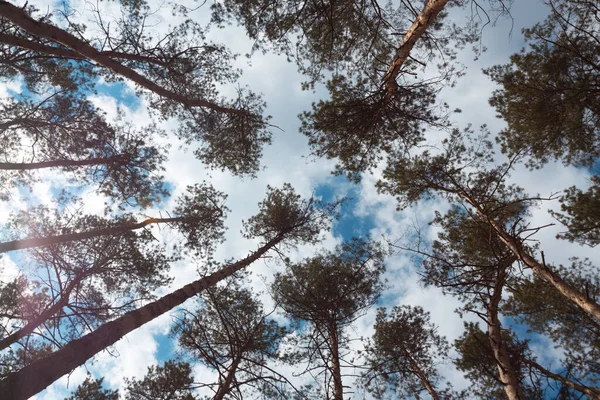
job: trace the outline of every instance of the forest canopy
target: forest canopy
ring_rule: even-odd
[[[6,399],[131,400],[135,399],[224,400],[259,399],[600,399],[600,283],[598,245],[600,241],[600,3],[595,0],[546,0],[535,2],[452,0],[389,1],[339,0],[100,1],[26,2],[0,0],[0,397]]]

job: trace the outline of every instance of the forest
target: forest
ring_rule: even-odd
[[[194,0],[0,1],[0,399],[131,400],[224,400],[561,399],[600,399],[600,187],[600,0]]]

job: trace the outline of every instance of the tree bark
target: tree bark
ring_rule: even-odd
[[[35,36],[48,39],[65,46],[80,55],[110,70],[161,96],[189,107],[204,107],[218,112],[246,116],[251,115],[243,110],[229,108],[201,99],[194,99],[162,87],[138,73],[134,70],[103,54],[83,40],[53,25],[40,21],[36,21],[21,8],[15,6],[3,0],[0,0],[0,16],[11,22],[25,31]]]
[[[487,219],[492,227],[497,233],[499,237],[513,253],[520,260],[526,265],[531,268],[534,274],[548,282],[553,286],[564,296],[576,304],[591,315],[600,322],[600,305],[574,288],[553,272],[545,265],[539,262],[522,248],[518,239],[509,234],[498,222],[488,216],[478,203],[462,190],[457,194],[464,199],[476,209],[478,213]]]
[[[47,168],[70,167],[76,167],[97,165],[106,164],[127,164],[131,159],[128,155],[118,155],[117,156],[101,158],[95,158],[83,160],[70,160],[66,159],[60,160],[45,161],[29,163],[9,163],[11,162],[0,163],[0,170],[30,170]]]
[[[1,340],[0,341],[0,350],[4,349],[17,341],[33,332],[34,330],[68,304],[71,292],[80,283],[83,278],[83,275],[81,275],[71,281],[67,287],[61,295],[59,300],[44,311],[34,319],[30,321],[22,328]]]
[[[493,292],[487,308],[488,324],[488,338],[497,363],[497,367],[500,380],[504,386],[504,390],[509,400],[525,400],[518,377],[517,372],[512,364],[504,342],[501,335],[501,324],[498,317],[498,312],[499,304],[502,298],[502,292],[507,275],[506,270],[512,263],[516,261],[516,256],[507,261],[505,265],[498,265],[498,272],[494,286]]]
[[[53,382],[82,364],[105,348],[114,344],[124,336],[148,322],[156,318],[217,283],[254,262],[284,239],[284,235],[280,233],[256,251],[245,258],[218,271],[206,277],[193,282],[167,295],[136,310],[131,311],[116,319],[101,326],[93,332],[71,342],[45,358],[36,361],[16,372],[7,375],[0,383],[0,392],[4,400],[17,400],[26,399],[43,390]]]
[[[39,43],[20,37],[3,33],[0,33],[0,43],[2,43],[38,53],[41,53],[54,56],[60,58],[75,60],[85,60],[85,57],[67,48],[62,47],[50,46],[45,44]],[[154,57],[135,54],[124,53],[116,51],[100,51],[99,55],[114,58],[124,59],[132,61],[143,62],[164,67],[168,67],[168,64]]]
[[[439,396],[433,385],[422,370],[416,361],[409,352],[403,349],[404,356],[409,360],[411,367],[413,371],[417,376],[427,391],[431,396],[433,400],[440,400]],[[398,370],[400,371],[403,369],[397,366]]]
[[[397,88],[396,79],[402,66],[406,61],[409,56],[411,51],[416,43],[423,35],[431,24],[442,10],[448,2],[448,0],[426,0],[424,7],[406,33],[403,38],[390,65],[383,78],[383,81],[387,89],[387,94],[389,98],[396,92]]]
[[[241,360],[242,355],[240,355],[234,359],[227,373],[225,380],[219,386],[219,388],[212,400],[223,400],[224,396],[230,391],[231,385],[234,379],[237,368]]]
[[[573,389],[590,396],[593,398],[600,399],[600,389],[595,388],[591,388],[574,382],[560,375],[550,372],[552,371],[547,370],[539,364],[529,359],[523,358],[522,360],[527,364],[538,370],[548,377],[552,379],[556,380],[572,388]]]
[[[103,236],[122,234],[126,232],[139,229],[152,224],[182,222],[188,219],[188,217],[176,217],[172,218],[150,218],[140,222],[123,224],[115,226],[81,232],[46,237],[23,239],[0,243],[0,253],[37,247],[46,246],[68,242],[88,239]]]
[[[341,376],[341,372],[339,350],[338,334],[335,322],[332,325],[328,327],[329,343],[331,354],[331,360],[332,366],[331,370],[334,383],[334,393],[333,400],[343,400],[343,385]]]

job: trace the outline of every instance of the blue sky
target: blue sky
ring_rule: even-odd
[[[171,135],[161,140],[172,145],[165,167],[166,184],[173,193],[160,208],[170,209],[175,198],[189,185],[206,180],[230,196],[226,205],[231,209],[227,221],[226,242],[216,250],[217,261],[242,257],[257,246],[256,242],[246,240],[240,235],[241,221],[254,214],[267,186],[278,186],[288,181],[304,196],[314,195],[326,201],[341,196],[352,198],[343,205],[341,219],[334,223],[332,231],[326,235],[321,247],[332,249],[343,240],[368,234],[375,239],[397,240],[410,237],[411,228],[416,225],[422,226],[426,240],[432,241],[436,233],[427,226],[436,210],[443,211],[447,206],[443,201],[435,200],[398,212],[393,197],[376,193],[374,184],[381,174],[380,169],[365,175],[359,184],[351,183],[344,177],[331,176],[334,161],[311,157],[306,138],[298,133],[299,122],[296,116],[325,94],[321,86],[314,92],[300,90],[302,77],[296,73],[296,67],[280,56],[269,54],[254,54],[251,67],[242,56],[236,64],[245,71],[240,81],[264,95],[273,124],[282,129],[273,129],[274,139],[273,145],[265,149],[261,169],[256,179],[240,179],[223,172],[208,170],[193,157],[193,150]],[[467,75],[458,81],[456,87],[442,90],[442,96],[453,108],[460,108],[464,112],[452,116],[455,126],[487,124],[493,134],[504,126],[487,102],[494,86],[480,70],[496,64],[508,62],[508,56],[524,47],[520,29],[542,18],[543,10],[536,1],[514,3],[511,10],[513,19],[502,18],[484,29],[482,43],[488,50],[476,62],[470,49],[460,53],[459,60],[465,64]],[[96,362],[87,366],[97,376],[105,376],[105,384],[113,388],[121,387],[124,377],[142,377],[148,366],[172,357],[175,347],[168,334],[172,316],[166,315],[130,334],[115,346],[121,357],[115,358],[105,353],[99,356]],[[415,272],[419,266],[419,259],[410,254],[399,253],[387,260],[389,288],[381,298],[380,305],[390,307],[400,304],[420,305],[431,313],[433,321],[451,342],[462,333],[463,321],[453,312],[461,303],[433,288],[424,288]],[[550,194],[575,184],[585,187],[587,172],[551,163],[542,170],[530,172],[519,166],[513,177],[515,182],[527,188],[530,193]],[[90,96],[96,105],[106,111],[109,118],[116,118],[117,106],[122,107],[125,118],[136,124],[146,124],[150,118],[145,101],[136,97],[129,82],[97,86],[98,94]],[[554,240],[559,226],[541,231],[538,236],[549,259],[564,263],[572,253],[598,259],[597,252]],[[210,34],[212,38],[223,42],[242,55],[248,52],[251,45],[239,28],[230,27]],[[162,294],[197,279],[197,266],[193,260],[184,260],[172,266],[173,285],[157,294]],[[79,368],[69,378],[62,379],[37,398],[45,400],[59,398],[75,386],[85,378],[85,368]],[[264,291],[266,287],[262,277],[269,277],[283,268],[272,260],[263,260],[251,266],[253,286]],[[32,195],[35,202],[50,202],[57,189],[48,183],[56,177],[50,172],[44,172]],[[153,26],[158,36],[175,18],[164,5],[153,14]],[[356,323],[353,332],[358,336],[370,336],[376,310],[374,308]],[[102,213],[104,199],[96,193],[85,193],[85,212]],[[74,0],[69,3],[81,19],[90,18],[91,2]],[[551,220],[546,211],[557,204],[549,204],[533,211],[532,223],[542,225]],[[309,256],[319,248],[304,246],[290,251],[290,257],[296,261]],[[118,15],[120,6],[115,2],[102,2],[93,6],[102,7],[102,16]],[[467,385],[461,374],[449,369],[445,373],[458,389]],[[163,231],[154,231],[165,244],[178,240],[176,235]],[[22,202],[10,205],[0,204],[0,216],[26,205]],[[177,128],[176,121],[168,120],[158,122],[167,132]],[[201,7],[193,16],[206,19],[207,11]],[[261,298],[268,310],[273,302],[265,293]],[[206,377],[209,372],[197,365],[196,371],[199,377]],[[560,354],[553,350],[539,355],[550,359]],[[223,95],[232,94],[236,87],[223,87]],[[52,2],[40,3],[39,8],[53,7]],[[469,17],[467,8],[457,19]],[[19,265],[19,257],[11,255],[12,262]],[[146,210],[144,215],[155,214],[160,210]],[[539,343],[543,349],[548,343]]]

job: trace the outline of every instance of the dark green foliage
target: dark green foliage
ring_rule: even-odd
[[[44,358],[51,354],[54,348],[50,344],[35,342],[28,344],[27,348],[15,348],[17,349],[10,348],[5,352],[0,355],[0,377],[3,378],[7,375],[13,372],[18,371],[37,360]]]
[[[162,133],[153,125],[137,129],[121,121],[110,125],[106,120],[104,114],[78,93],[74,94],[61,91],[53,91],[42,100],[25,98],[18,101],[12,99],[0,106],[0,148],[2,177],[0,183],[4,187],[0,195],[5,198],[8,189],[17,182],[27,186],[35,177],[28,171],[46,166],[62,169],[71,183],[79,185],[96,184],[100,193],[114,198],[117,202],[146,207],[166,196],[160,173],[165,156],[166,149],[155,144],[155,137]],[[76,165],[87,161],[90,165]]]
[[[511,265],[516,261],[516,257],[500,239],[488,222],[477,214],[469,213],[463,208],[454,204],[444,216],[437,211],[432,224],[441,228],[437,239],[432,244],[431,249],[423,262],[424,270],[423,279],[425,284],[441,287],[444,292],[457,295],[468,304],[478,303],[488,296],[488,291],[492,291],[498,278],[498,270],[510,270]],[[496,217],[506,225],[516,227],[525,210],[514,207],[504,207],[499,209]]]
[[[83,383],[79,385],[73,395],[64,400],[120,400],[118,390],[103,389],[103,378],[97,379],[93,379],[89,373]]]
[[[291,246],[303,243],[315,244],[320,240],[319,233],[325,229],[329,229],[329,222],[335,217],[337,209],[341,201],[330,203],[322,203],[314,198],[302,199],[294,190],[290,184],[286,183],[280,190],[268,185],[266,199],[259,203],[259,212],[244,223],[244,236],[248,238],[259,237],[266,241],[272,240],[279,235],[283,235],[286,244]]]
[[[337,173],[345,172],[353,179],[358,180],[361,172],[376,167],[386,154],[402,154],[423,140],[422,121],[436,122],[430,108],[435,101],[435,94],[425,85],[404,86],[398,89],[391,98],[378,88],[373,86],[366,80],[355,83],[341,75],[336,75],[327,83],[331,98],[313,105],[312,112],[304,112],[301,116],[302,123],[301,132],[309,137],[309,142],[317,156],[338,159]]]
[[[531,157],[529,161],[531,166],[538,167],[553,159],[559,159],[567,164],[591,166],[600,155],[600,109],[597,92],[600,88],[600,51],[598,19],[598,5],[593,1],[547,0],[552,9],[547,20],[523,31],[529,46],[518,54],[512,55],[510,64],[493,67],[486,73],[503,88],[496,91],[490,101],[500,115],[508,124],[508,128],[501,133],[499,138],[503,151],[511,155],[526,154]]]
[[[549,338],[566,352],[561,364],[570,370],[570,374],[592,386],[597,386],[600,379],[600,365],[598,361],[600,357],[600,323],[571,302],[567,302],[550,284],[535,277],[532,281],[526,280],[514,285],[511,291],[511,296],[503,307],[503,313],[528,327],[529,330]],[[595,272],[595,267],[586,261],[575,260],[571,266],[557,268],[557,273],[563,276],[572,286],[576,287],[588,297],[597,301],[600,297],[600,279]]]
[[[179,135],[185,139],[188,145],[201,145],[194,152],[198,159],[214,169],[227,170],[236,175],[249,175],[254,176],[259,170],[263,147],[271,143],[271,133],[268,129],[267,118],[258,117],[264,112],[266,105],[258,95],[249,91],[245,92],[238,90],[238,98],[228,107],[243,110],[245,114],[229,114],[201,109],[192,109],[186,110],[188,114],[181,115],[182,124]]]
[[[333,322],[341,329],[355,320],[374,304],[384,286],[379,277],[384,270],[383,258],[385,254],[377,244],[363,239],[356,238],[339,246],[331,253],[324,252],[297,264],[289,263],[284,274],[276,273],[273,288],[275,299],[288,314],[295,319],[309,321],[315,324],[324,324]]]
[[[554,217],[568,228],[568,231],[558,234],[559,238],[566,239],[570,241],[588,245],[592,247],[600,243],[600,176],[591,176],[591,185],[585,192],[573,186],[565,190],[564,196],[560,199],[562,212],[550,212]]]
[[[422,393],[427,393],[426,383],[442,398],[450,398],[450,394],[437,388],[441,379],[437,366],[448,361],[448,354],[449,346],[445,338],[439,335],[436,328],[430,321],[429,313],[425,312],[421,307],[403,306],[397,306],[392,309],[389,315],[385,309],[380,308],[376,319],[372,341],[368,342],[365,349],[365,355],[371,371],[362,376],[366,386],[379,399],[385,393],[391,393],[401,398],[420,398]]]
[[[214,287],[203,292],[195,310],[184,313],[184,317],[178,321],[173,329],[173,333],[178,336],[183,355],[191,362],[199,361],[217,372],[220,378],[218,382],[204,382],[205,386],[211,387],[218,396],[235,396],[246,392],[280,391],[288,382],[272,368],[273,362],[279,359],[279,344],[288,332],[269,317],[256,297],[249,289],[241,286],[239,279],[230,279],[221,287]]]
[[[460,48],[476,39],[475,30],[444,23],[446,14],[443,10],[434,21],[428,21],[428,33],[420,38],[401,68],[399,76],[391,84],[395,89],[392,93],[383,82],[384,76],[403,37],[424,5],[422,1],[401,3],[370,1],[347,1],[302,2],[295,0],[254,0],[250,1],[229,0],[213,5],[213,20],[220,23],[234,19],[244,27],[251,38],[255,40],[255,47],[261,49],[274,48],[296,62],[301,72],[309,78],[303,88],[314,88],[317,82],[326,82],[330,98],[314,104],[312,111],[301,114],[303,123],[301,131],[309,137],[309,142],[316,155],[339,159],[337,173],[346,173],[357,181],[361,172],[373,168],[387,154],[403,153],[423,139],[422,128],[433,125],[441,126],[446,123],[444,116],[436,111],[436,95],[442,84],[451,81],[455,72],[452,64],[456,47]],[[423,80],[413,77],[420,75],[420,68],[440,56],[440,75],[433,79]]]
[[[61,41],[54,41],[49,28],[56,29],[54,15],[43,15],[31,6],[19,11],[18,20],[33,19],[48,24],[45,29],[33,33],[3,18],[1,27],[3,35],[0,39],[0,62],[5,70],[3,76],[22,76],[31,92],[43,92],[52,84],[71,94],[94,91],[94,81],[100,76],[110,83],[127,79],[137,83],[140,93],[147,91],[150,107],[161,118],[175,117],[182,123],[178,135],[189,143],[198,143],[197,157],[212,167],[227,170],[240,175],[253,175],[258,169],[263,145],[270,143],[271,134],[268,129],[268,118],[262,116],[264,103],[259,96],[249,90],[240,90],[234,99],[224,99],[218,94],[217,86],[234,83],[241,72],[230,66],[235,57],[224,46],[208,41],[206,29],[190,17],[180,24],[171,27],[164,37],[156,38],[148,23],[154,12],[147,4],[136,1],[136,5],[122,8],[123,15],[107,23],[98,11],[96,20],[87,21],[94,29],[73,22],[70,18],[65,20],[67,27],[61,32],[66,38]],[[190,10],[174,4],[174,12],[186,17]],[[89,56],[83,56],[80,48],[87,45]],[[88,37],[91,30],[98,36]]]
[[[465,205],[478,206],[483,217],[509,215],[521,213],[526,206],[538,198],[527,198],[521,188],[506,183],[513,162],[494,166],[492,143],[488,140],[489,134],[484,125],[481,135],[475,136],[473,130],[469,127],[462,132],[456,129],[451,132],[450,137],[442,141],[441,148],[434,151],[427,150],[410,157],[399,157],[393,160],[384,171],[382,180],[377,183],[378,191],[396,196],[398,203],[398,209],[402,209],[419,201],[439,197]]]
[[[477,399],[495,400],[505,399],[505,393],[498,374],[497,363],[488,336],[480,329],[478,324],[465,323],[465,332],[454,344],[460,356],[455,360],[456,367],[465,373],[466,377],[473,383],[470,390]],[[522,360],[525,356],[529,357],[527,341],[521,342],[509,331],[503,329],[502,334],[503,342],[507,349],[513,368],[518,371],[520,384],[522,385],[526,398],[544,398],[538,380],[529,375],[526,367]]]
[[[320,388],[326,393],[333,393],[333,399],[343,399],[343,387],[341,367],[344,355],[341,351],[346,348],[348,340],[344,332],[349,325],[367,311],[376,301],[384,287],[380,277],[384,270],[383,258],[384,254],[378,244],[362,239],[354,239],[337,247],[334,252],[323,252],[298,264],[286,262],[286,272],[276,274],[272,289],[275,300],[294,321],[310,323],[303,328],[303,343],[299,344],[300,355],[308,364],[309,370],[318,369],[323,376],[324,383]]]
[[[161,366],[150,366],[146,375],[140,380],[130,379],[126,379],[126,387],[124,400],[137,400],[141,399],[164,400],[196,400],[200,398],[193,393],[195,386],[190,365],[184,362],[167,361]]]

